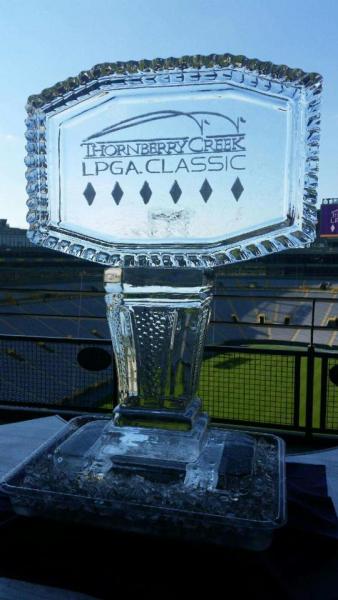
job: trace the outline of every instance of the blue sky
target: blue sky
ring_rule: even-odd
[[[25,103],[28,96],[100,62],[146,58],[229,52],[245,55],[321,73],[324,79],[319,197],[338,196],[338,149],[337,144],[338,122],[338,2],[332,0],[94,0],[0,0],[0,59],[2,82],[0,89],[0,217],[8,218],[11,225],[25,226],[26,204],[24,168],[25,143],[24,136]]]

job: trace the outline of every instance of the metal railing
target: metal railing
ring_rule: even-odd
[[[240,425],[301,432],[310,438],[314,433],[323,434],[338,435],[338,353],[314,349],[310,344],[307,349],[287,349],[249,348],[234,346],[206,347],[200,383],[200,394],[203,399],[205,408],[214,420]]]
[[[269,339],[274,340],[274,336],[279,330],[284,332],[286,341],[295,342],[291,338],[293,332],[300,333],[302,342],[325,346],[330,345],[338,345],[338,292],[329,296],[318,290],[316,298],[290,292],[286,295],[280,296],[280,289],[274,294],[267,294],[256,289],[247,289],[239,293],[229,293],[215,292],[214,297],[214,307],[211,322],[211,331],[221,326],[241,331],[242,335],[237,334],[237,339],[243,342],[250,331],[269,330]],[[54,328],[54,338],[59,334],[64,337],[63,331],[59,330],[61,320],[70,326],[70,334],[77,338],[75,327],[86,323],[102,325],[107,335],[104,299],[103,291],[60,290],[16,288],[0,289],[0,334],[6,320],[9,324],[10,317],[19,319],[22,330],[16,332],[24,334],[24,322],[36,323],[36,335],[49,335]],[[42,326],[42,319],[45,323],[45,331]],[[22,311],[26,306],[30,309]],[[83,335],[88,337],[89,331]],[[331,344],[326,343],[332,338]],[[291,337],[288,341],[288,331]]]
[[[309,436],[318,433],[338,435],[338,348],[333,344],[329,347],[320,336],[338,337],[338,301],[332,296],[309,298],[294,295],[280,298],[275,295],[258,294],[256,289],[245,294],[216,294],[208,344],[205,348],[199,391],[204,406],[213,420],[229,424],[301,432]],[[81,306],[74,304],[74,298],[79,298],[79,292],[46,290],[40,290],[36,303],[32,309],[33,296],[38,290],[13,290],[0,290],[0,322],[4,327],[28,320],[33,323],[37,331],[47,331],[46,324],[55,322],[55,331],[60,330],[60,335],[30,335],[26,333],[0,334],[0,405],[3,410],[31,410],[67,414],[82,412],[110,412],[116,402],[116,378],[110,339],[95,329],[92,335],[77,336],[79,322],[84,325],[84,335],[93,324],[102,324],[102,332],[107,331],[102,293],[88,292],[81,294]],[[306,334],[302,345],[294,345],[295,335],[276,340],[272,335],[276,328],[288,332],[300,331]],[[55,297],[70,301],[66,314],[52,314],[50,302],[55,302]],[[264,344],[248,345],[255,341],[255,336],[246,336],[247,330],[273,332]],[[235,331],[236,343],[217,343],[215,328],[223,332],[226,341],[229,330]],[[87,314],[91,306],[82,301],[85,297],[101,299],[96,314]],[[103,352],[103,362],[93,370],[94,357],[98,355],[98,349]],[[296,307],[295,312],[280,309],[283,302]],[[66,338],[64,331],[72,326],[72,337]],[[30,313],[21,310],[30,302]],[[27,303],[20,302],[20,295],[26,296]],[[46,303],[46,310],[42,311],[42,300]],[[248,309],[250,303],[256,308]]]
[[[311,346],[306,350],[255,348],[236,346],[206,346],[204,354],[199,389],[204,408],[213,420],[236,425],[254,426],[289,431],[299,431],[310,436],[315,433],[327,433],[338,435],[338,353],[317,351]],[[2,409],[30,409],[69,414],[88,412],[111,412],[117,401],[116,375],[113,361],[106,360],[102,369],[88,370],[91,360],[102,349],[108,357],[112,357],[111,340],[94,340],[0,335],[0,405]],[[86,366],[81,358],[84,350],[88,353]]]
[[[14,335],[0,335],[0,405],[4,408],[18,408],[45,409],[53,412],[76,413],[106,411],[111,413],[113,401],[117,400],[115,367],[109,340],[75,339]],[[97,367],[97,352],[104,352],[106,359],[103,368]],[[84,350],[92,352],[84,361],[81,357]],[[90,365],[94,362],[94,369]]]

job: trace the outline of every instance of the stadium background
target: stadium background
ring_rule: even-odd
[[[338,431],[338,396],[334,373],[338,362],[338,243],[333,239],[323,239],[318,236],[317,241],[310,249],[288,251],[217,270],[213,308],[202,372],[200,390],[205,406],[214,418],[240,424],[245,423],[297,429]],[[113,362],[106,357],[111,355],[110,337],[106,320],[101,266],[30,245],[24,230],[9,227],[5,219],[0,219],[0,405],[4,407],[29,407],[73,412],[77,410],[110,410],[116,399],[116,385]],[[309,368],[313,371],[311,384]]]

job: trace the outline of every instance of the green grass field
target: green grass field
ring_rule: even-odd
[[[256,345],[251,349],[260,351],[244,353],[239,350],[215,354],[205,358],[202,365],[198,394],[203,401],[203,409],[207,411],[211,418],[265,425],[275,425],[281,428],[297,426],[294,422],[295,388],[295,347],[264,345]],[[322,360],[316,357],[314,371],[313,415],[313,429],[319,428],[320,420],[321,382]],[[306,406],[307,356],[300,356],[299,401],[299,427],[305,427],[306,417]],[[338,386],[331,385],[328,398],[328,428],[338,430]],[[292,350],[293,354],[268,354],[270,349],[279,350]],[[111,401],[108,397],[101,408],[111,410]],[[332,357],[332,364],[338,364],[338,358]]]
[[[261,352],[249,354],[238,351],[215,355],[203,361],[199,390],[199,394],[203,401],[204,409],[208,411],[211,417],[229,420],[242,421],[250,421],[258,423],[292,426],[294,422],[295,382],[294,384],[295,364],[294,356],[269,354],[263,352],[272,346],[260,347]],[[300,427],[305,426],[307,361],[307,357],[300,357],[300,399],[299,422]],[[313,427],[319,427],[321,378],[321,359],[315,359]]]

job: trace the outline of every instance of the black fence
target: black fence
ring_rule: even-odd
[[[306,350],[252,348],[236,346],[206,346],[204,354],[199,389],[204,409],[208,411],[212,420],[237,425],[254,426],[288,431],[293,430],[307,434],[322,433],[338,435],[338,353],[317,351],[311,346]],[[111,412],[117,401],[117,384],[110,340],[93,340],[31,337],[0,335],[0,406],[1,410],[20,409],[69,414],[88,412]]]
[[[204,406],[213,420],[236,425],[302,432],[308,436],[318,433],[338,435],[338,304],[334,295],[320,295],[314,298],[291,295],[284,297],[248,291],[244,293],[227,295],[216,294],[212,319],[202,367],[199,390]],[[111,412],[117,400],[115,369],[104,310],[103,293],[88,292],[79,296],[79,292],[22,290],[0,291],[0,329],[8,332],[0,334],[0,404],[2,411],[15,410],[27,410],[69,414],[88,412]],[[60,335],[30,335],[30,327],[33,331],[54,333],[54,329]],[[62,314],[52,313],[62,307]],[[13,329],[17,333],[7,333]]]
[[[316,433],[338,435],[338,353],[317,351],[311,345],[305,350],[251,348],[220,346],[222,347],[206,347],[200,383],[200,394],[204,401],[205,408],[209,411],[213,419],[234,424],[263,427],[288,431],[298,431],[310,436]]]
[[[102,340],[70,339],[32,336],[0,335],[0,406],[5,407],[20,407],[51,410],[61,412],[88,412],[111,411],[117,396],[115,370],[110,341]]]
[[[300,391],[301,369],[301,353],[281,350],[266,350],[219,346],[221,347],[206,347],[203,363],[199,391],[206,408],[215,420],[256,425],[264,425],[268,427],[300,428]]]

